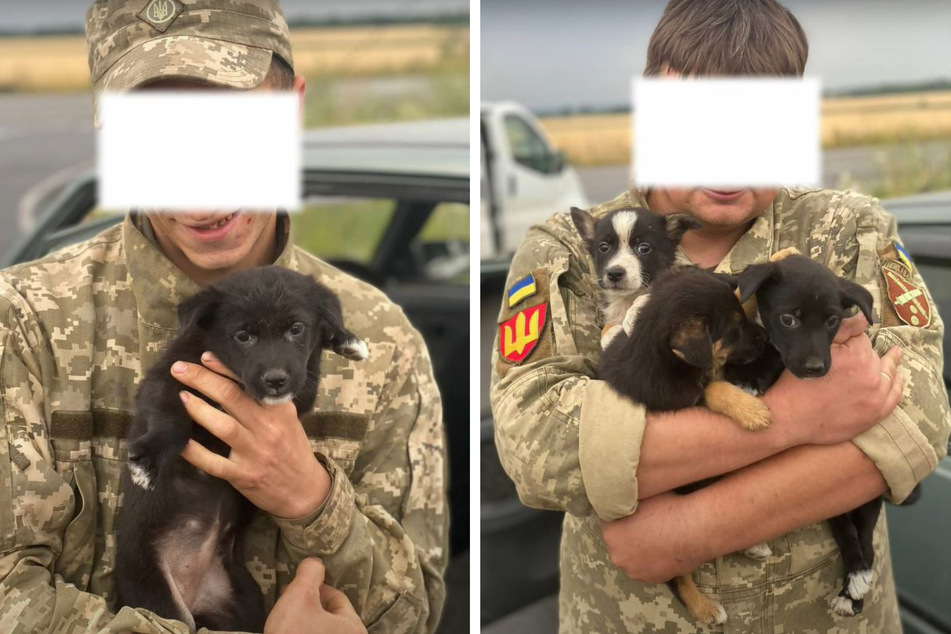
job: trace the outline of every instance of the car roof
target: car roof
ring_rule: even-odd
[[[951,226],[951,191],[942,191],[899,198],[895,198],[881,201],[883,208],[895,216],[900,225],[946,225]]]
[[[340,128],[307,130],[303,135],[303,167],[309,171],[420,175],[468,179],[470,170],[469,159],[469,122],[467,118],[437,120],[380,125],[353,126]]]

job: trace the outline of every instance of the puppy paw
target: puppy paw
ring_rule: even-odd
[[[801,255],[801,252],[795,247],[788,247],[773,254],[769,259],[770,262],[776,262],[784,259],[790,256],[797,255]]]
[[[148,433],[129,443],[128,458],[128,466],[132,482],[136,485],[146,490],[154,490],[157,481],[167,466],[178,457],[188,439],[186,435],[183,442],[169,434],[153,433]]]
[[[847,576],[847,591],[849,596],[854,599],[862,599],[870,589],[873,577],[871,570],[867,569],[854,572],[850,572]]]
[[[769,408],[760,400],[752,396],[738,408],[737,419],[743,428],[749,431],[759,431],[767,429],[771,423],[771,414]]]
[[[850,617],[856,614],[852,599],[847,596],[839,595],[830,600],[830,606],[833,612],[839,616]]]
[[[359,361],[367,359],[369,355],[368,346],[363,340],[353,338],[343,342],[336,350],[342,356],[348,359]]]
[[[134,444],[130,445],[128,466],[132,482],[136,485],[146,490],[152,490],[154,489],[157,470],[155,462],[149,454],[143,453],[141,447],[135,449]]]
[[[722,605],[703,596],[703,600],[697,602],[689,607],[690,614],[695,620],[706,625],[720,625],[726,623],[727,619],[727,613]]]
[[[744,554],[754,559],[760,560],[768,558],[773,556],[773,553],[770,547],[767,543],[761,543],[753,546],[745,550]]]
[[[624,331],[620,325],[615,324],[605,326],[602,330],[601,341],[601,349],[605,350],[616,337]]]

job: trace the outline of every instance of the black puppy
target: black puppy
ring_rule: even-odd
[[[582,209],[571,208],[571,216],[594,261],[596,278],[601,289],[604,323],[609,326],[622,324],[629,309],[637,297],[661,273],[673,265],[676,249],[686,231],[701,227],[700,222],[684,214],[658,215],[645,208],[636,208],[617,210],[596,218]]]
[[[762,358],[753,364],[728,368],[727,379],[753,386],[762,392],[778,378],[784,367],[799,379],[823,377],[831,367],[831,346],[843,319],[857,306],[869,323],[873,323],[872,295],[862,286],[836,276],[823,266],[802,255],[794,254],[770,262],[747,267],[739,277],[740,300],[746,302],[753,298],[770,341]],[[872,536],[884,499],[879,497],[849,512],[829,520],[832,532],[843,558],[844,572],[842,591],[831,602],[833,611],[845,617],[861,613],[866,593],[870,588],[874,555]],[[918,487],[904,504],[910,504],[918,499]]]
[[[344,327],[339,299],[326,287],[307,276],[277,267],[265,267],[232,274],[182,303],[179,308],[180,332],[142,381],[136,399],[136,414],[129,436],[129,471],[123,475],[124,502],[119,519],[115,573],[118,605],[146,608],[161,616],[181,620],[194,629],[263,631],[265,617],[262,592],[243,564],[243,534],[255,508],[227,482],[202,473],[179,456],[190,438],[227,457],[230,448],[190,419],[178,395],[186,387],[170,376],[170,366],[177,360],[199,363],[202,352],[210,351],[239,376],[247,394],[263,404],[293,401],[300,415],[315,405],[322,351],[328,349],[354,360],[367,358],[367,346]],[[193,396],[209,401],[202,394],[189,390]]]
[[[731,417],[748,430],[763,430],[770,422],[769,410],[761,401],[738,387],[723,380],[724,366],[750,363],[761,356],[766,337],[762,328],[747,318],[734,291],[737,279],[691,267],[676,267],[661,274],[651,287],[648,297],[637,318],[637,325],[629,335],[616,337],[601,356],[598,378],[605,380],[617,391],[652,411],[671,411],[704,404],[710,409]],[[689,573],[667,583],[697,621],[709,624],[726,622],[726,614],[722,606],[700,594]]]

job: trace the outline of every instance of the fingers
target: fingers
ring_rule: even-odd
[[[889,378],[887,379],[883,375],[882,379],[890,382],[896,377],[898,365],[902,356],[902,349],[896,346],[890,349],[881,357],[880,372],[887,374]]]
[[[883,404],[881,419],[887,417],[899,404],[903,395],[904,389],[904,377],[898,374],[892,384]]]
[[[251,442],[247,429],[231,416],[213,407],[202,399],[182,390],[180,394],[184,407],[193,421],[200,425],[232,448],[237,448],[239,451],[250,448]]]
[[[227,458],[209,450],[194,440],[190,440],[181,455],[185,460],[197,468],[215,477],[229,481],[237,477],[237,466]]]
[[[202,366],[177,360],[173,365],[171,371],[173,377],[182,383],[200,392],[223,407],[227,412],[233,415],[235,411],[254,405],[254,401],[244,393],[237,383],[225,377]]]
[[[332,614],[340,616],[347,616],[359,619],[359,617],[349,600],[344,593],[328,585],[322,585],[320,589],[320,599],[324,609]]]
[[[842,344],[852,338],[861,334],[867,329],[869,324],[863,315],[860,313],[856,315],[843,320],[837,333],[834,339],[834,343]]]
[[[325,576],[325,568],[323,562],[317,558],[311,557],[305,559],[299,564],[295,575],[294,582],[300,581],[317,587],[321,586],[324,582]]]
[[[243,383],[242,382],[239,377],[220,361],[213,353],[207,351],[202,354],[201,360],[204,366],[216,373],[231,379],[239,384]]]

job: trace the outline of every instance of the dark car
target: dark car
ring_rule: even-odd
[[[488,401],[489,363],[487,359],[497,328],[495,319],[500,305],[509,262],[501,260],[482,262],[482,366],[484,391],[482,397],[482,499],[481,583],[483,632],[494,634],[556,632],[557,626],[558,548],[562,514],[529,509],[520,504],[514,486],[503,472],[492,442],[492,419]],[[887,516],[902,623],[906,634],[951,634],[951,541],[947,537],[951,521],[951,458],[943,458],[935,472],[922,484],[923,498],[912,507],[887,507]],[[898,219],[901,237],[932,294],[940,315],[947,321],[951,315],[951,191],[886,201],[882,205]],[[951,332],[946,328],[943,346],[946,360],[943,377],[951,399]]]
[[[304,135],[303,209],[292,216],[292,239],[301,247],[381,289],[400,306],[426,341],[442,397],[450,466],[451,561],[447,575],[449,594],[440,631],[451,632],[468,628],[469,546],[468,431],[469,387],[469,124],[466,118],[427,122],[311,131]],[[30,232],[0,260],[2,267],[34,259],[64,246],[86,239],[121,220],[121,216],[96,210],[96,174],[89,173],[64,187],[36,220]]]

